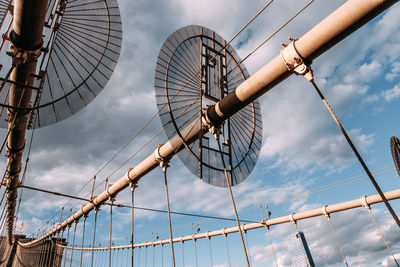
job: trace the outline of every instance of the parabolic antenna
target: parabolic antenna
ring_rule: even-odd
[[[392,136],[390,140],[391,153],[393,158],[394,163],[396,167],[399,177],[400,175],[400,142],[398,138],[394,136]]]
[[[202,112],[209,106],[215,104],[244,81],[249,75],[236,52],[225,40],[213,31],[204,27],[192,25],[181,28],[173,33],[164,43],[159,53],[155,74],[155,89],[157,105],[162,124],[169,139],[178,134],[189,124],[195,120],[201,121]],[[255,166],[261,146],[262,138],[262,122],[259,102],[256,100],[234,115],[223,124],[220,138],[222,151],[219,151],[219,147],[214,136],[209,133],[203,134],[194,142],[186,145],[186,149],[180,151],[178,155],[186,167],[203,181],[213,185],[223,187],[227,186],[221,154],[224,160],[231,184],[235,185],[246,179]]]
[[[119,57],[122,38],[122,26],[118,6],[116,0],[50,0],[43,31],[44,41],[38,61],[32,97],[32,114],[28,128],[34,127],[33,122],[35,121],[35,127],[43,127],[62,120],[74,114],[91,102],[105,86],[112,74]],[[4,120],[8,113],[2,110],[8,107],[9,96],[8,92],[9,82],[5,74],[12,67],[8,66],[3,74],[6,81],[0,92],[0,102],[1,110],[0,127],[8,127]],[[32,119],[36,113],[39,117],[35,120]],[[10,37],[14,34],[10,32]]]

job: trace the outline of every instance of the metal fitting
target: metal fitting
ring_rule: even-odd
[[[368,197],[365,196],[361,196],[360,199],[361,205],[368,210],[369,210],[371,209],[369,204],[368,203],[366,198]]]
[[[112,185],[113,184],[108,184],[105,191],[108,197],[109,201],[113,202],[115,199],[116,198],[109,193],[109,189]]]
[[[159,149],[161,148],[162,144],[159,144],[153,153],[155,160],[156,161],[158,162],[160,166],[163,169],[164,173],[169,166],[169,161],[164,158],[160,155]]]
[[[127,172],[125,173],[124,178],[129,184],[132,191],[134,191],[137,186],[137,183],[132,181],[129,177],[129,174],[131,170],[132,172],[133,168],[128,168]]]
[[[41,51],[41,44],[38,49],[32,50],[25,50],[21,48],[18,47],[11,42],[10,41],[9,50],[6,54],[12,57],[12,65],[14,66],[18,66],[19,64],[23,64],[29,62],[35,62],[40,57]]]
[[[295,226],[297,225],[295,224],[297,224],[295,219],[294,218],[294,214],[296,213],[290,213],[292,214],[288,214],[290,215],[288,216],[291,223]]]
[[[324,205],[321,209],[322,213],[325,217],[329,219],[330,217],[329,212],[328,214],[326,207],[327,209],[327,205]]]
[[[289,38],[290,43],[288,44],[282,44],[283,48],[280,52],[280,55],[283,61],[283,62],[289,71],[293,72],[297,75],[301,75],[305,77],[307,80],[311,81],[313,80],[313,76],[312,71],[309,65],[305,63],[304,59],[302,57],[298,52],[295,46],[295,42],[298,40],[295,38]]]
[[[214,135],[216,139],[219,139],[220,133],[221,135],[221,131],[220,127],[218,127],[212,124],[207,115],[207,112],[202,112],[202,126],[203,130],[209,131],[212,135]]]

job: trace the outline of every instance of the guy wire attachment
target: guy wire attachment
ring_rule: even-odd
[[[157,161],[165,173],[167,169],[170,165],[169,164],[169,160],[167,160],[160,155],[159,149],[161,148],[162,144],[158,144],[156,149],[155,150],[153,154],[155,159],[155,161]]]
[[[301,75],[305,77],[308,81],[312,81],[313,79],[313,74],[310,65],[306,63],[302,56],[299,54],[295,46],[295,42],[298,40],[295,38],[290,37],[289,39],[290,43],[286,44],[282,43],[283,48],[280,52],[280,55],[284,63],[288,69],[290,71],[296,74],[297,75]]]
[[[132,172],[133,168],[128,168],[128,169],[124,177],[126,181],[128,181],[130,187],[133,192],[137,186],[138,188],[137,184],[137,181],[134,182],[134,181],[129,178],[129,174],[131,170]]]

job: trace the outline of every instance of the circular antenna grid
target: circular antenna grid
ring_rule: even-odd
[[[166,40],[161,49],[158,57],[155,74],[155,87],[157,104],[161,121],[169,140],[196,119],[200,124],[202,113],[209,106],[215,104],[245,80],[249,75],[236,52],[224,39],[214,32],[204,27],[191,25],[180,29],[174,33]],[[208,133],[202,134],[197,140],[189,144],[178,155],[186,167],[203,181],[218,186],[226,187],[226,180],[224,170],[224,162],[232,185],[236,185],[245,179],[255,166],[261,146],[262,134],[262,126],[260,106],[258,101],[254,101],[226,121],[221,128],[221,152],[215,137]]]
[[[400,141],[397,137],[393,136],[392,136],[390,140],[390,144],[391,152],[395,166],[397,170],[399,177],[400,175]]]
[[[90,103],[101,91],[105,87],[115,68],[120,54],[122,38],[122,26],[117,0],[87,0],[55,1],[49,1],[49,9],[44,29],[45,41],[43,52],[38,63],[38,74],[34,80],[32,102],[34,106],[29,128],[46,126],[62,120],[76,113]],[[5,87],[0,93],[1,117],[6,118],[8,113],[2,110],[7,107],[9,95]],[[35,127],[32,122],[34,115],[38,115]],[[0,127],[7,127],[7,123],[3,123]]]

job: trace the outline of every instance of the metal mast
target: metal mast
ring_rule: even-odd
[[[10,50],[9,54],[12,58],[12,70],[10,78],[11,81],[8,114],[8,127],[10,132],[8,136],[7,145],[7,167],[6,171],[7,185],[7,210],[6,214],[7,222],[7,238],[10,245],[13,241],[12,235],[13,230],[17,193],[17,188],[19,184],[19,176],[21,169],[22,154],[25,147],[25,135],[28,119],[30,115],[32,87],[36,74],[37,59],[40,53],[43,42],[42,34],[47,7],[48,0],[37,0],[33,1],[25,0],[15,0],[13,23],[13,29],[10,34]]]

